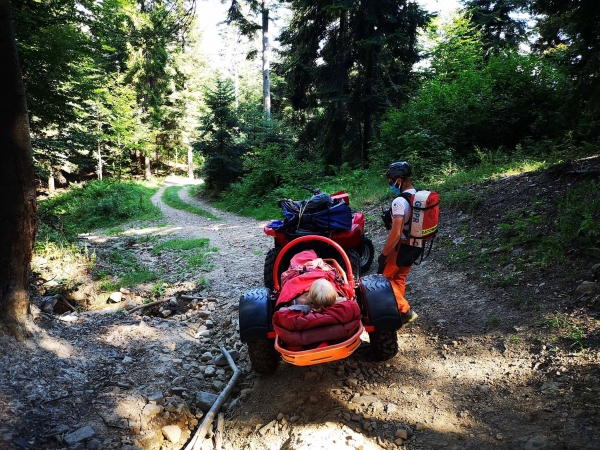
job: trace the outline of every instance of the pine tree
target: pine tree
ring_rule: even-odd
[[[406,99],[413,64],[419,59],[417,47],[417,31],[431,18],[415,3],[407,0],[337,1],[333,2],[293,0],[289,3],[294,14],[291,23],[282,33],[280,40],[284,47],[284,59],[277,69],[287,83],[287,97],[296,113],[296,119],[303,129],[300,138],[322,155],[325,163],[338,166],[347,161],[368,164],[369,147],[381,117],[387,107],[399,104]]]

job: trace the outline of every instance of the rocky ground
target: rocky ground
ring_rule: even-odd
[[[550,272],[546,277],[520,275],[520,295],[527,294],[533,301],[527,305],[515,301],[515,286],[491,286],[471,265],[447,265],[447,255],[478,231],[462,225],[476,216],[448,211],[442,212],[440,245],[428,261],[410,272],[407,295],[420,319],[398,331],[400,354],[385,362],[373,362],[366,334],[359,349],[347,360],[310,367],[297,367],[282,362],[274,375],[260,377],[252,371],[245,346],[239,341],[237,303],[242,291],[262,285],[264,256],[273,243],[261,231],[265,223],[204,207],[222,219],[215,221],[172,209],[160,202],[161,189],[154,198],[170,226],[144,231],[183,237],[207,237],[219,251],[211,256],[215,268],[202,276],[208,280],[204,288],[189,280],[170,286],[159,299],[166,302],[132,311],[152,298],[147,290],[122,292],[121,301],[88,311],[72,311],[67,305],[81,301],[85,286],[50,309],[35,310],[36,336],[26,345],[0,336],[0,449],[184,449],[216,398],[233,375],[219,347],[227,348],[242,374],[231,396],[222,409],[223,431],[202,442],[202,448],[249,449],[483,449],[600,449],[600,384],[597,294],[572,295],[586,276],[567,285]],[[378,205],[368,212],[368,228],[377,250],[383,246],[385,231],[378,221]],[[89,246],[115,245],[124,237],[88,236]],[[584,335],[574,342],[564,335],[564,324],[577,322]],[[145,264],[154,264],[147,245],[136,249]],[[512,182],[500,180],[493,189],[508,189]],[[179,193],[186,202],[199,203],[183,190]],[[89,287],[85,296],[97,295]]]

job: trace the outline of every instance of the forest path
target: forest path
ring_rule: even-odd
[[[242,395],[229,412],[225,440],[234,448],[268,449],[393,448],[504,448],[508,449],[599,448],[582,410],[578,410],[568,392],[572,390],[569,365],[578,358],[551,356],[542,344],[533,351],[515,337],[518,329],[534,325],[513,313],[508,298],[485,285],[468,280],[466,274],[435,259],[435,251],[432,260],[412,268],[406,294],[420,319],[398,332],[400,351],[392,360],[374,363],[369,357],[368,334],[363,335],[364,345],[349,359],[317,366],[299,367],[282,362],[275,374],[261,378],[251,372],[246,353],[242,351],[242,367],[248,371],[241,385]],[[180,190],[180,197],[223,218],[219,223],[161,206],[169,221],[181,227],[181,233],[203,235],[220,249],[216,271],[211,274],[211,291],[221,294],[229,292],[230,308],[247,288],[262,286],[264,254],[272,244],[262,232],[263,222],[215,210],[203,202],[189,198],[186,190]],[[374,223],[370,234],[378,252],[385,240],[385,229]],[[448,219],[442,214],[441,223]]]

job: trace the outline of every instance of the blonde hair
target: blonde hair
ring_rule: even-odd
[[[333,305],[336,302],[338,295],[335,288],[328,280],[322,278],[314,281],[309,291],[309,304],[314,309],[319,309],[325,306]]]

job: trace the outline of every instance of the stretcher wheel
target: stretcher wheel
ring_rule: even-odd
[[[399,349],[396,330],[383,330],[381,331],[374,331],[369,333],[372,352],[375,359],[379,361],[384,361],[393,358],[398,353]]]
[[[266,339],[262,340],[247,342],[248,349],[248,353],[252,366],[253,370],[262,375],[266,375],[275,372],[281,358],[280,353],[275,350],[274,344],[275,340],[273,339]]]

